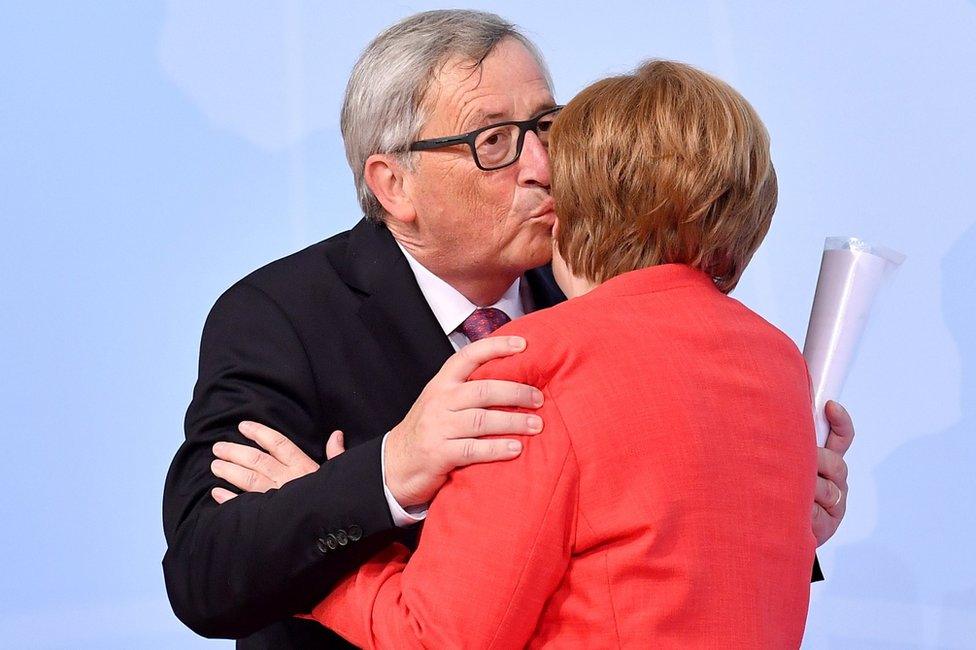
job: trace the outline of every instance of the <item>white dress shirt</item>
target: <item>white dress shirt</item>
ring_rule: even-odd
[[[481,306],[473,304],[455,288],[422,265],[398,242],[397,243],[408,262],[423,295],[445,335],[447,336],[456,351],[471,342],[458,328],[469,315]],[[531,311],[533,307],[528,285],[519,277],[513,283],[498,302],[487,306],[499,309],[513,320]],[[381,449],[381,461],[385,495],[395,524],[400,527],[412,525],[424,519],[427,513],[427,505],[417,506],[404,509],[395,499],[386,484],[385,475],[385,446],[387,433],[384,437]]]

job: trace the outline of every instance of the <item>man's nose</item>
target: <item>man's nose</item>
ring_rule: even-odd
[[[550,176],[548,151],[534,131],[528,131],[525,136],[519,162],[520,169],[519,174],[519,183],[525,185],[534,185],[548,189],[550,185]]]

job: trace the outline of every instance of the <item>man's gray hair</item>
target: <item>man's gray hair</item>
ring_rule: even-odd
[[[341,128],[348,162],[353,173],[359,201],[366,216],[381,221],[386,213],[364,180],[364,164],[371,154],[394,153],[410,169],[411,157],[407,147],[416,139],[426,120],[425,95],[440,67],[454,57],[470,61],[475,69],[502,39],[511,38],[521,43],[536,59],[551,90],[552,81],[544,60],[535,45],[512,24],[491,13],[467,10],[438,10],[415,14],[390,27],[375,38],[363,52],[350,75],[341,112]]]

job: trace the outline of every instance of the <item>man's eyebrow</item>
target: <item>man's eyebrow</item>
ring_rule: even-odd
[[[504,121],[508,121],[507,113],[503,112],[494,112],[488,113],[478,110],[467,120],[465,120],[465,130],[471,130],[487,126],[496,122]]]
[[[549,100],[539,103],[536,108],[532,113],[533,116],[537,115],[540,113],[549,109],[555,108],[558,104],[553,100]]]
[[[472,130],[499,122],[516,121],[506,112],[495,112],[487,113],[483,111],[476,111],[469,120],[466,120],[466,129]],[[530,117],[554,107],[558,105],[554,100],[547,100],[537,105],[536,109],[532,112]]]

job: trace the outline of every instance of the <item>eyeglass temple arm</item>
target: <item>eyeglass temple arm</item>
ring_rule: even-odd
[[[414,151],[428,150],[454,144],[463,144],[467,143],[467,137],[446,137],[444,138],[437,138],[426,140],[416,141],[410,145],[409,150]]]

